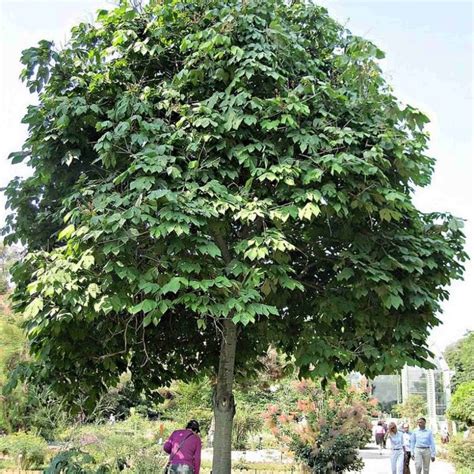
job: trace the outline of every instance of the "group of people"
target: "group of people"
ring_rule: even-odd
[[[410,460],[415,460],[415,466],[416,474],[429,474],[430,462],[435,462],[436,448],[434,438],[432,431],[426,427],[426,419],[422,417],[417,420],[418,428],[411,432],[407,423],[402,424],[400,431],[395,423],[391,422],[388,426],[383,422],[379,421],[375,429],[375,439],[380,451],[386,447],[387,439],[391,444],[391,470],[392,474],[410,474]]]

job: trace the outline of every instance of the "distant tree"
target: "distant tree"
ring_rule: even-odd
[[[459,384],[451,399],[450,405],[448,408],[447,414],[449,418],[455,421],[460,422],[468,426],[474,426],[474,380],[470,381]]]
[[[454,392],[461,383],[474,380],[474,331],[470,331],[465,336],[448,347],[445,352],[444,355],[449,367],[455,372],[451,380],[452,391]]]
[[[418,395],[410,395],[402,404],[398,404],[393,406],[392,411],[400,417],[408,420],[411,426],[415,426],[418,418],[426,415],[427,411],[427,405],[426,401],[422,396]]]
[[[402,368],[405,363],[426,365],[430,353],[425,342],[452,280],[461,277],[465,258],[462,222],[447,214],[419,212],[412,200],[413,188],[429,184],[435,161],[426,155],[428,136],[423,130],[427,117],[411,106],[402,106],[384,80],[377,62],[384,54],[371,43],[353,35],[330,18],[325,9],[304,1],[262,0],[165,0],[134,9],[125,2],[111,11],[100,11],[95,24],[82,23],[73,28],[71,40],[59,51],[49,40],[22,52],[23,78],[32,92],[39,92],[38,105],[30,106],[24,120],[30,130],[22,151],[11,154],[13,163],[26,160],[34,172],[30,178],[12,180],[6,190],[11,213],[5,230],[8,242],[22,241],[30,252],[14,270],[16,309],[26,313],[31,349],[41,369],[36,372],[72,401],[87,395],[91,404],[126,371],[131,373],[134,388],[148,392],[173,380],[209,373],[216,382],[214,399],[215,431],[213,474],[230,473],[234,374],[254,375],[270,344],[293,357],[302,376],[328,377],[353,369],[371,376]]]

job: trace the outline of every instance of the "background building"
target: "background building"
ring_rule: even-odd
[[[435,433],[446,423],[445,413],[450,400],[451,393],[450,386],[452,373],[449,369],[444,359],[441,355],[437,355],[432,361],[436,367],[435,369],[425,369],[418,367],[413,367],[405,366],[400,374],[390,375],[383,375],[375,377],[372,382],[373,395],[378,399],[383,412],[390,413],[393,406],[398,403],[402,403],[411,395],[418,395],[424,398],[427,404],[427,412],[426,417],[431,427]]]

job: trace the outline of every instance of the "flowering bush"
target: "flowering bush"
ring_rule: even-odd
[[[334,383],[324,390],[320,385],[305,380],[295,384],[295,389],[299,392],[300,396],[293,411],[284,412],[276,405],[270,406],[265,415],[266,421],[275,436],[290,447],[294,452],[296,457],[310,468],[312,472],[322,474],[342,473],[349,470],[354,471],[361,471],[363,463],[357,452],[358,448],[364,445],[369,441],[371,434],[371,426],[370,417],[376,409],[376,401],[370,399],[366,392],[355,388],[339,390]]]

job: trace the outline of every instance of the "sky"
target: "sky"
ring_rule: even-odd
[[[467,251],[474,259],[473,138],[474,111],[473,106],[473,6],[470,1],[414,0],[398,1],[322,0],[316,2],[326,7],[331,15],[355,34],[371,40],[387,54],[381,65],[389,83],[393,86],[395,95],[402,101],[420,109],[432,119],[428,129],[431,135],[429,153],[438,160],[431,186],[416,191],[414,201],[422,211],[447,211],[466,219]],[[0,0],[0,131],[0,188],[4,186],[15,176],[27,176],[30,171],[23,164],[12,166],[6,158],[10,152],[20,150],[27,135],[26,127],[20,123],[28,104],[35,103],[35,98],[18,79],[21,69],[19,61],[21,51],[36,44],[41,39],[54,40],[57,45],[65,44],[70,28],[78,22],[93,20],[95,10],[113,7],[113,1],[86,0]],[[434,329],[430,337],[433,348],[440,350],[461,337],[468,330],[474,330],[472,295],[474,287],[474,261],[466,263],[465,281],[452,283],[450,300],[443,303],[442,325]],[[4,197],[0,192],[0,227],[6,216]]]

